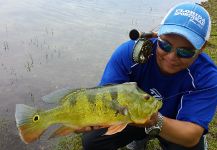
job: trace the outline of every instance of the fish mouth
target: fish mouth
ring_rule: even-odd
[[[149,118],[143,118],[145,119],[140,119],[132,121],[136,124],[145,124],[146,122]]]

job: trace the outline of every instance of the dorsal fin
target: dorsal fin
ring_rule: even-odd
[[[61,100],[63,99],[63,98],[70,93],[75,92],[79,91],[77,90],[79,89],[64,88],[62,89],[60,89],[53,92],[47,95],[42,97],[42,100],[47,103],[52,103],[50,104],[54,103],[59,104],[65,102]]]
[[[125,84],[137,86],[137,82],[124,82],[126,83],[122,83]]]
[[[129,115],[128,114],[128,110],[127,107],[121,106],[116,100],[112,99],[111,103],[110,101],[111,105],[111,108],[115,110],[116,110],[116,112],[121,114],[125,116]]]

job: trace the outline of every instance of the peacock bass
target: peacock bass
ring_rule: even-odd
[[[146,93],[139,88],[135,82],[129,82],[127,83],[113,85],[101,86],[92,88],[76,89],[61,89],[41,98],[46,102],[51,103],[56,103],[59,105],[57,107],[47,110],[43,111],[23,104],[16,104],[16,109],[15,113],[16,123],[21,139],[27,144],[37,140],[48,127],[55,124],[61,124],[62,126],[55,131],[50,137],[64,136],[76,131],[85,127],[96,126],[109,127],[105,135],[111,135],[121,131],[130,123],[141,124],[145,123],[149,119],[153,113],[157,112],[162,106],[162,101],[158,100],[151,96]]]

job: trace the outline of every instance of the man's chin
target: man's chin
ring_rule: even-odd
[[[176,74],[176,73],[180,71],[174,68],[169,67],[165,67],[161,69],[161,71],[163,74],[170,75]]]

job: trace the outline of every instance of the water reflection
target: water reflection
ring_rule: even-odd
[[[69,86],[76,88],[83,87],[95,86],[100,79],[104,66],[115,48],[122,42],[128,39],[128,33],[131,29],[136,28],[142,31],[149,31],[156,28],[164,15],[170,7],[185,0],[165,1],[163,6],[161,0],[117,0],[72,0],[21,0],[23,1],[9,0],[5,1],[1,0],[0,3],[0,72],[0,110],[1,116],[7,117],[6,121],[10,128],[10,132],[1,131],[0,147],[7,147],[7,149],[14,149],[14,144],[9,141],[15,141],[18,149],[39,149],[45,145],[47,141],[41,141],[29,146],[25,146],[18,137],[14,122],[14,109],[16,103],[22,103],[44,107],[39,97],[43,96],[56,89]],[[194,2],[199,2],[199,0],[194,0]]]

